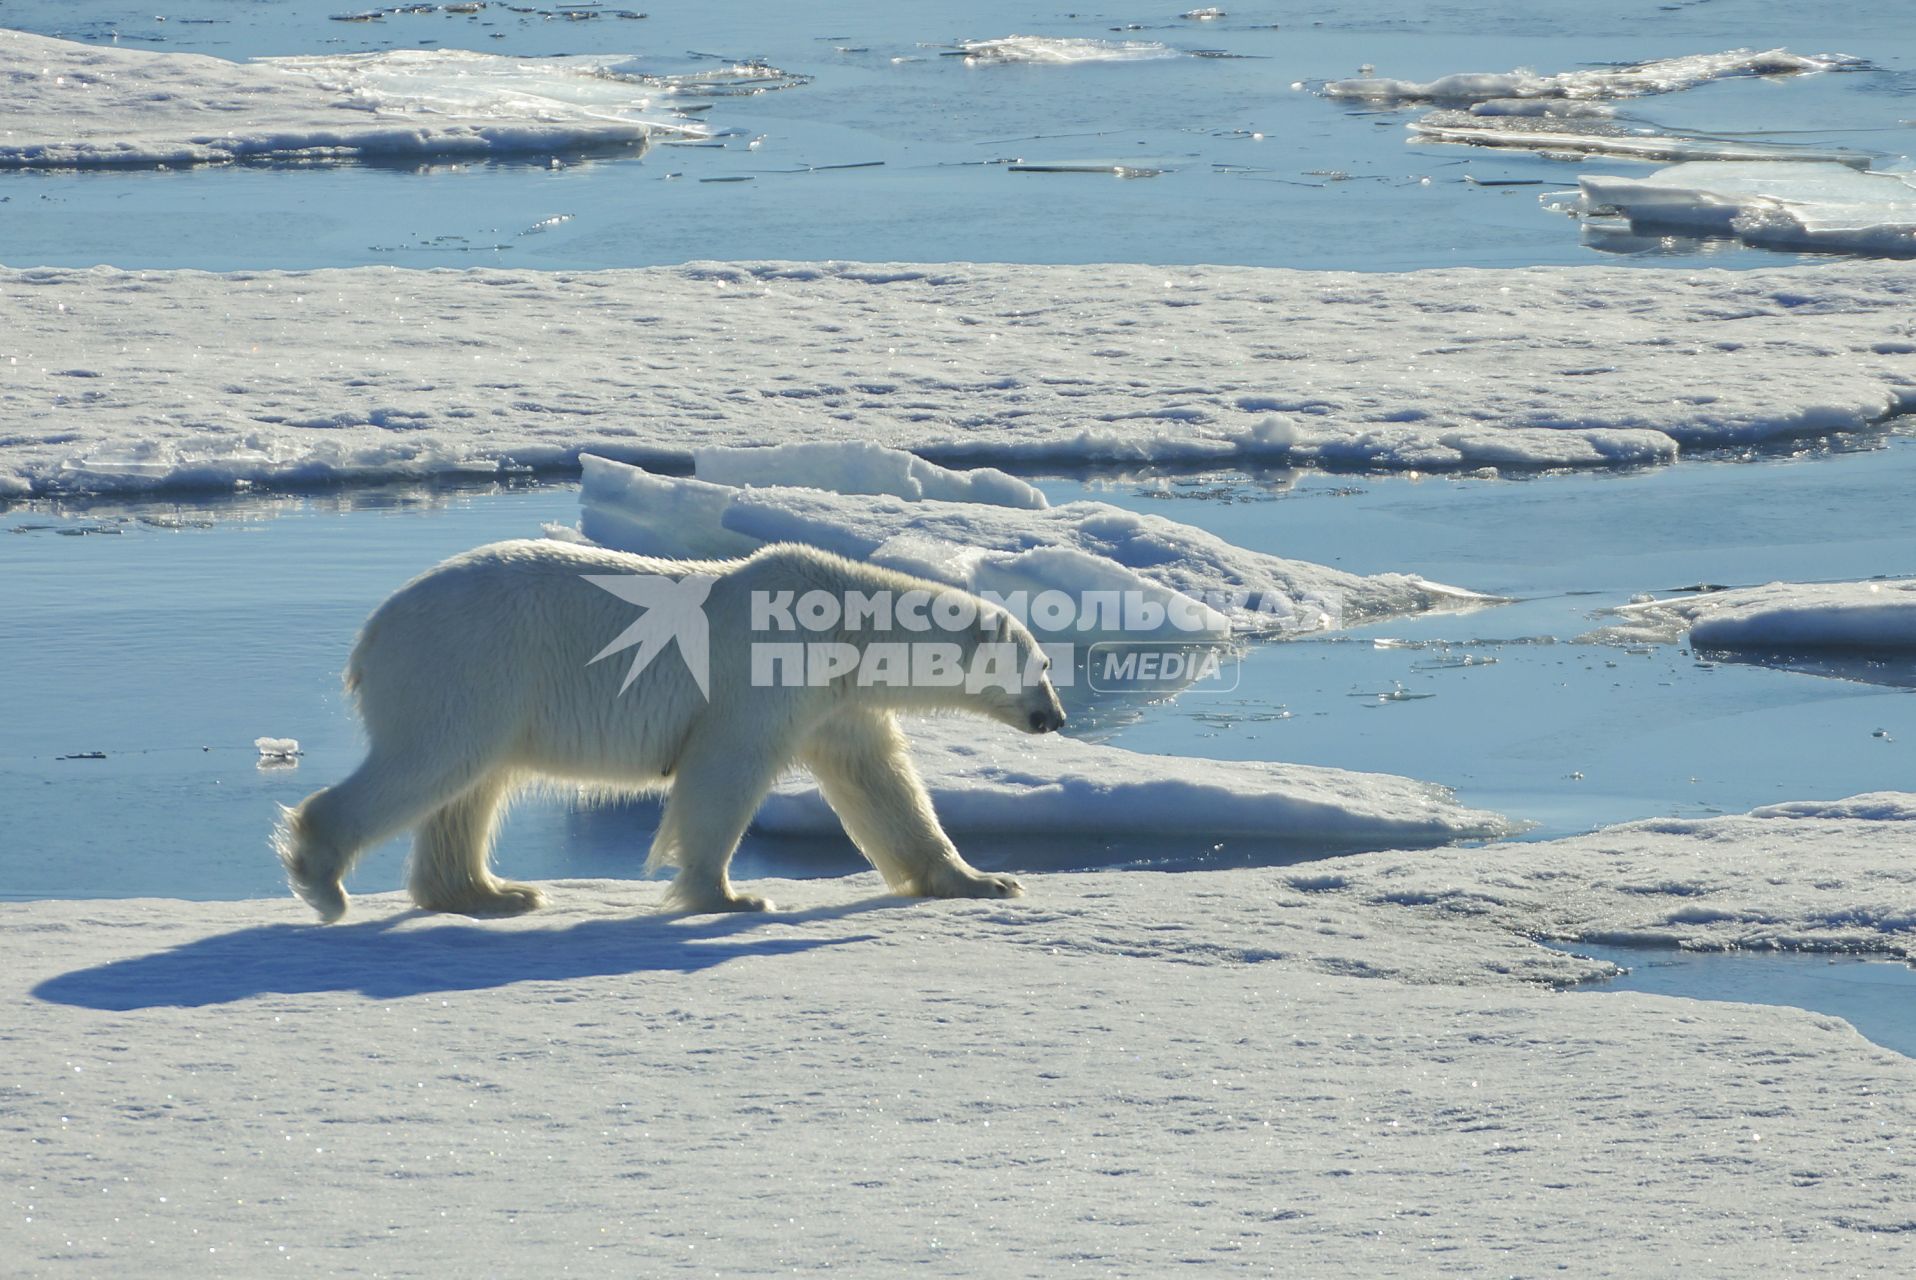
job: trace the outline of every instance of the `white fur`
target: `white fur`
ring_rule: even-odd
[[[1022,888],[1009,876],[980,874],[962,859],[939,824],[895,718],[896,711],[964,710],[1034,732],[1034,716],[1054,728],[1064,717],[1048,679],[1020,691],[874,687],[843,679],[825,687],[755,687],[750,677],[751,592],[952,590],[805,546],[773,545],[737,562],[668,561],[552,541],[514,541],[483,547],[448,561],[401,588],[374,613],[361,632],[345,674],[371,741],[367,758],[348,778],[285,811],[274,841],[294,890],[330,923],[347,910],[342,879],[363,850],[402,829],[416,829],[409,892],[423,909],[505,915],[542,906],[541,890],[496,879],[488,865],[493,828],[502,804],[519,785],[544,776],[624,791],[671,789],[647,865],[679,868],[669,896],[689,911],[767,909],[764,899],[733,892],[726,872],[732,853],[772,782],[794,763],[809,767],[854,841],[897,892],[927,896],[1015,896]],[[589,661],[639,613],[583,575],[681,575],[716,575],[705,606],[711,636],[708,703],[674,647],[651,661],[621,694],[630,654]],[[1036,644],[1024,626],[979,601],[984,621],[961,632],[840,632],[826,638],[864,644],[884,640],[956,642],[968,659],[980,642],[1011,640],[1027,658]]]

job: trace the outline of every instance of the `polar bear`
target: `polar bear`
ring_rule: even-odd
[[[494,818],[513,789],[539,778],[566,780],[621,793],[670,789],[646,867],[677,866],[668,901],[689,911],[766,910],[770,902],[734,891],[726,870],[736,846],[773,781],[794,764],[809,769],[854,842],[896,892],[921,896],[1016,897],[1018,881],[971,868],[943,831],[911,760],[895,713],[955,710],[980,714],[1029,733],[1055,732],[1065,719],[1043,652],[1028,630],[1004,609],[954,589],[800,545],[770,545],[739,561],[671,561],[548,539],[489,545],[453,558],[406,584],[373,613],[358,637],[344,676],[369,736],[368,757],[348,778],[284,811],[273,841],[294,891],[330,923],[348,908],[342,879],[362,851],[404,828],[416,829],[408,890],[420,908],[471,914],[516,914],[544,905],[539,888],[500,880],[488,868]],[[704,587],[705,670],[699,670],[682,633],[627,660],[605,660],[644,615],[614,590],[639,581]],[[868,660],[937,645],[967,673],[992,658],[1016,680],[944,679],[869,679],[871,662],[834,659],[802,680],[757,650],[793,640],[825,643],[833,654]],[[827,630],[787,634],[791,600],[916,601],[917,608],[812,611],[807,623]]]

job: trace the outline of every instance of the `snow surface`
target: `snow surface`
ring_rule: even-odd
[[[0,271],[0,488],[41,493],[274,484],[576,465],[583,451],[688,470],[699,447],[870,439],[945,464],[1282,461],[1403,468],[1628,465],[1672,460],[1679,451],[1867,428],[1916,400],[1916,348],[1909,331],[1916,281],[1905,268],[1869,263],[1754,271],[1645,272],[1627,268],[1452,270],[1383,275],[1211,267],[711,263],[607,272],[349,270],[226,274],[46,269]]]
[[[1635,227],[1708,236],[1728,236],[1765,248],[1885,255],[1916,255],[1916,172],[1860,172],[1844,164],[1807,162],[1678,164],[1639,179],[1590,174],[1579,177],[1579,197],[1569,210],[1582,216],[1621,215]]]
[[[8,112],[0,130],[0,168],[187,165],[263,159],[304,160],[383,156],[476,156],[643,144],[654,135],[706,137],[710,129],[657,104],[687,86],[660,78],[623,73],[617,57],[516,58],[451,50],[401,50],[382,53],[262,59],[240,64],[211,56],[95,46],[0,28],[0,82],[6,86]]]
[[[1596,100],[1619,99],[1674,92],[1728,77],[1797,75],[1865,66],[1863,59],[1841,54],[1798,55],[1779,48],[1763,51],[1736,49],[1719,53],[1688,55],[1629,65],[1544,74],[1525,69],[1501,73],[1455,73],[1423,83],[1387,78],[1343,79],[1325,84],[1323,92],[1328,97],[1387,103],[1445,102],[1470,103],[1501,99],[1558,98]]]
[[[1695,819],[1664,818],[1632,823],[1546,844],[1500,845],[1416,855],[1368,854],[1298,870],[1287,882],[1357,909],[1399,907],[1420,915],[1475,921],[1527,936],[1600,944],[1835,951],[1879,951],[1916,956],[1916,793],[1871,793],[1837,801],[1793,803],[1760,808],[1745,815]]]
[[[1185,56],[1178,50],[1156,41],[1114,41],[1090,38],[1013,35],[1001,38],[967,41],[957,45],[968,63],[1012,63],[1058,65],[1112,62],[1150,61]]]
[[[907,726],[914,757],[942,824],[957,837],[995,834],[1089,840],[1162,835],[1249,838],[1322,850],[1428,845],[1509,835],[1518,825],[1498,814],[1461,807],[1447,788],[1395,776],[1267,761],[1226,761],[1143,754],[1057,735],[1026,737],[954,720],[913,720]],[[754,821],[755,830],[772,835],[838,835],[843,828],[807,775],[800,773],[781,781]]]
[[[1550,989],[1612,968],[1534,945],[1523,932],[1894,941],[1908,918],[1839,912],[1912,901],[1906,822],[1756,817],[1627,827],[1577,841],[1346,859],[1293,869],[1031,876],[1023,901],[906,903],[880,896],[875,877],[757,885],[793,908],[782,916],[655,917],[661,885],[564,881],[550,911],[502,922],[418,916],[392,894],[362,897],[359,922],[318,928],[297,902],[38,902],[0,905],[0,989],[8,1012],[0,1155],[10,1268],[26,1273],[438,1275],[461,1271],[762,1275],[824,1269],[861,1275],[1266,1274],[1367,1277],[1513,1273],[1543,1264],[1582,1275],[1787,1273],[1901,1276],[1916,1268],[1906,1138],[1916,1119],[1916,1063],[1870,1045],[1839,1020],[1786,1008]],[[1770,924],[1709,918],[1763,900]]]
[[[1364,576],[1240,548],[1204,530],[1172,520],[1087,500],[1038,510],[1017,506],[839,493],[798,484],[745,488],[653,474],[640,468],[588,455],[584,460],[580,533],[601,545],[641,554],[674,558],[720,558],[744,555],[769,542],[799,542],[982,593],[1064,591],[1077,602],[1085,592],[1135,592],[1163,606],[1177,596],[1217,612],[1203,636],[1170,629],[1167,637],[1224,639],[1234,634],[1302,633],[1442,608],[1470,608],[1499,602],[1494,598],[1401,574]],[[1100,617],[1088,605],[1068,621],[1071,632]],[[793,480],[831,481],[830,470],[809,476],[794,469]]]
[[[1809,649],[1916,650],[1916,579],[1819,583],[1778,583],[1639,602],[1608,611],[1617,621],[1596,633],[1594,638],[1621,643],[1674,641],[1687,629],[1692,646],[1703,649],[1788,651]]]

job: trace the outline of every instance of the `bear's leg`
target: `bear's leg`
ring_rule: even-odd
[[[545,894],[534,886],[501,880],[492,874],[488,864],[496,816],[511,786],[508,776],[502,770],[484,777],[465,793],[429,814],[416,830],[409,877],[409,893],[421,909],[475,915],[514,915],[544,906]]]
[[[384,752],[376,748],[348,779],[314,793],[293,808],[283,810],[273,844],[287,870],[291,888],[329,924],[345,914],[348,903],[342,880],[365,849],[408,827],[471,784],[472,768],[421,769],[416,753]]]
[[[680,870],[666,894],[669,905],[694,913],[774,910],[773,904],[763,897],[737,893],[729,882],[728,864],[752,817],[776,777],[777,765],[769,753],[761,754],[740,743],[715,738],[702,742],[695,736],[673,766],[671,788],[646,866],[648,871],[675,864]]]
[[[807,741],[800,758],[817,780],[824,798],[839,817],[854,842],[898,894],[934,897],[1009,897],[1022,895],[1022,886],[1011,876],[978,872],[962,858],[938,822],[930,798],[909,756],[907,739],[892,713],[846,709],[829,718]]]

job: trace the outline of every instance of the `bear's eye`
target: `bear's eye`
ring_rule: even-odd
[[[1047,656],[1042,667],[1046,671],[1050,670],[1052,666],[1052,660]]]

